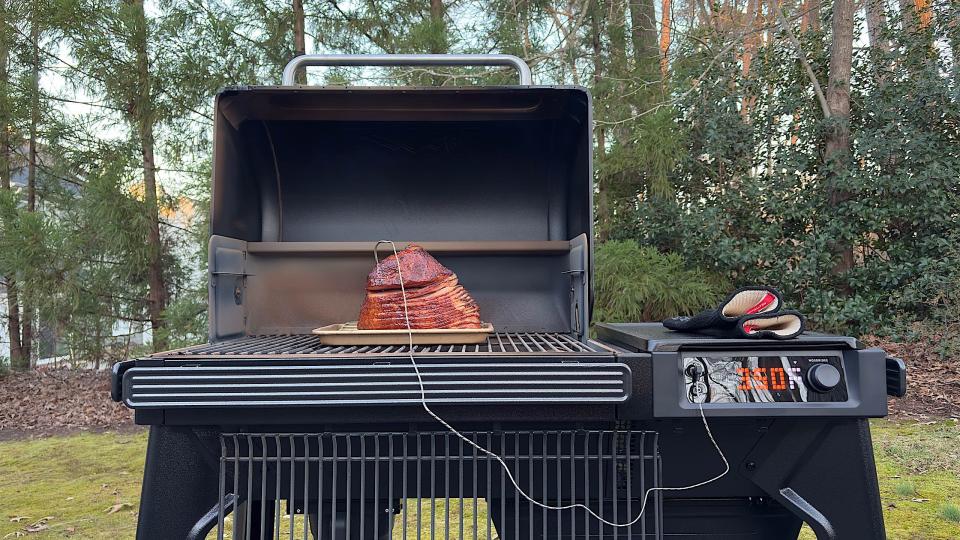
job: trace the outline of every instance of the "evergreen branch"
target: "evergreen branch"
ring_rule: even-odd
[[[159,223],[168,227],[182,231],[189,234],[194,234],[195,231],[191,231],[191,230],[172,223],[166,220],[161,219]]]
[[[388,53],[392,54],[395,52],[392,47],[386,45],[372,35],[360,25],[358,21],[347,13],[338,5],[337,0],[328,0],[328,2],[345,20],[363,34],[368,40]]]
[[[792,30],[792,24],[788,23],[784,14],[782,5],[777,5],[776,10],[780,28],[784,30],[789,40],[795,49],[796,55],[812,85],[824,117],[828,119],[832,116],[830,108],[817,77],[809,63],[803,50],[802,45]]]

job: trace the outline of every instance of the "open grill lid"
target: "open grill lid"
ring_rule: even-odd
[[[311,328],[355,319],[363,296],[363,280],[373,265],[372,246],[380,239],[419,243],[451,269],[479,303],[483,319],[502,331],[584,333],[589,319],[589,269],[592,228],[591,97],[583,88],[531,86],[521,60],[501,55],[474,57],[436,55],[388,57],[307,56],[298,58],[285,76],[289,82],[293,68],[306,65],[504,64],[519,68],[524,85],[495,87],[374,88],[286,86],[230,88],[221,92],[216,99],[210,257],[210,336],[213,341],[242,335],[308,332]]]

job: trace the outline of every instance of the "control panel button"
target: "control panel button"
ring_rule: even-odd
[[[810,367],[807,373],[807,380],[810,386],[815,390],[821,392],[828,392],[837,386],[841,380],[841,375],[839,370],[835,367],[829,364],[817,364]]]

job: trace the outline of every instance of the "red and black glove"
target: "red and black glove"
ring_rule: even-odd
[[[716,309],[706,310],[696,315],[675,317],[662,321],[665,327],[672,330],[701,333],[720,337],[789,339],[798,335],[803,331],[805,324],[803,316],[795,311],[781,311],[783,302],[780,293],[773,288],[762,286],[747,286],[732,292]]]

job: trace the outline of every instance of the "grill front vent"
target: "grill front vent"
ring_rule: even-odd
[[[219,539],[258,539],[403,540],[424,538],[505,540],[642,539],[661,539],[662,505],[658,491],[653,493],[643,517],[630,529],[605,526],[581,509],[554,511],[536,506],[519,497],[499,463],[448,432],[432,433],[352,434],[226,434],[221,437],[220,480],[220,503],[197,528]],[[626,522],[635,516],[646,488],[660,485],[660,465],[656,433],[639,431],[575,431],[469,432],[465,436],[501,456],[522,488],[535,499],[557,507],[580,502],[612,522]]]
[[[123,398],[128,407],[140,409],[163,408],[282,407],[305,407],[359,405],[390,405],[419,404],[421,396],[415,373],[407,358],[359,363],[344,363],[285,365],[217,365],[165,367],[132,367],[123,374]],[[625,402],[631,394],[631,373],[628,365],[603,359],[559,362],[555,359],[495,361],[490,358],[476,358],[457,361],[447,358],[421,358],[417,360],[423,378],[428,402],[452,404],[509,404],[513,403],[600,404]]]

